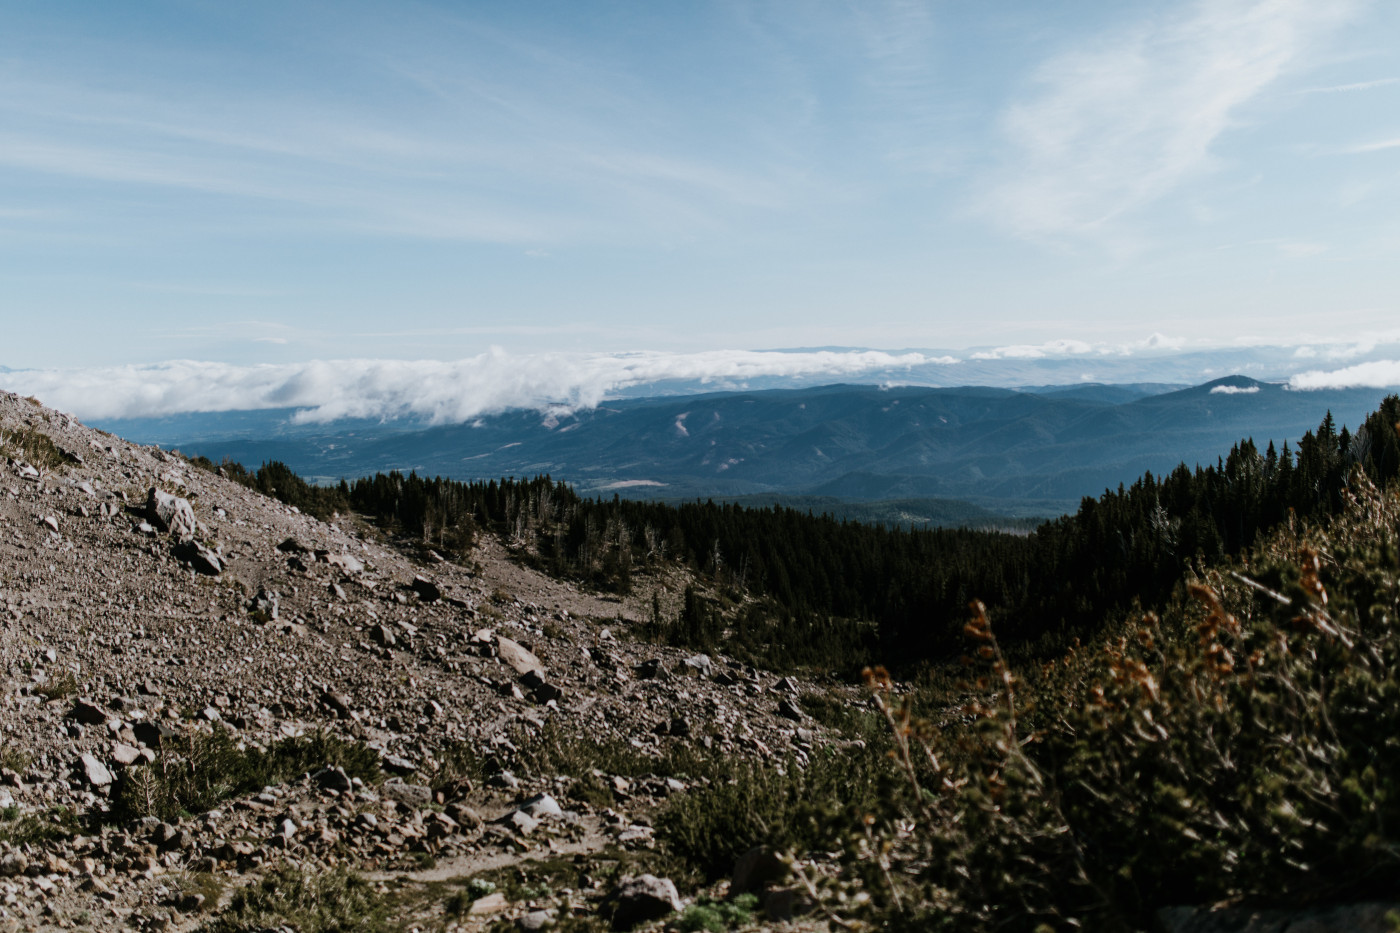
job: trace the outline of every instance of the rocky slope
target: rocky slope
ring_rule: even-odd
[[[540,854],[573,856],[654,846],[646,815],[660,798],[687,790],[676,778],[598,773],[612,803],[569,794],[573,777],[511,771],[521,746],[542,736],[565,747],[576,737],[616,741],[644,757],[692,745],[723,755],[802,756],[825,736],[793,703],[805,686],[719,658],[696,657],[635,642],[629,630],[645,616],[641,605],[588,595],[512,563],[497,542],[483,542],[470,567],[443,560],[417,562],[351,516],[320,522],[154,448],[133,445],[14,395],[0,394],[0,749],[5,767],[0,792],[0,929],[193,928],[220,909],[215,901],[276,864],[320,870],[336,864],[425,884]],[[234,749],[267,749],[288,738],[324,734],[371,749],[386,780],[369,780],[316,765],[279,783],[224,800],[207,812],[118,820],[114,800],[164,747],[196,748],[192,737],[227,737]],[[424,928],[481,926],[502,911],[529,924],[530,903],[485,896],[459,919],[425,913]],[[595,908],[608,891],[597,887],[572,893],[581,913]],[[447,765],[466,758],[478,766],[457,774]]]

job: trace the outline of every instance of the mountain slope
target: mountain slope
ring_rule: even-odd
[[[289,424],[287,413],[234,415],[105,425],[218,461],[227,457],[251,466],[271,459],[284,462],[303,475],[327,482],[395,469],[465,479],[546,473],[586,491],[672,498],[787,493],[858,499],[932,497],[970,500],[982,506],[1036,504],[1066,510],[1085,497],[1151,472],[1169,471],[1180,462],[1209,463],[1241,437],[1251,437],[1261,446],[1297,439],[1330,409],[1339,423],[1356,424],[1386,394],[1381,389],[1298,392],[1241,377],[1228,377],[1199,386],[1151,395],[1139,387],[1052,387],[1018,391],[1009,389],[840,386],[614,401],[564,417],[513,412],[454,426],[352,423],[319,426]]]

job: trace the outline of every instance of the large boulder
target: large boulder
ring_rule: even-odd
[[[180,538],[192,538],[196,530],[196,521],[192,507],[188,500],[167,493],[153,486],[149,491],[146,509],[148,517],[157,528]]]
[[[538,657],[518,643],[508,638],[497,636],[496,641],[496,648],[498,656],[520,674],[525,674],[533,671],[543,675],[545,669]]]
[[[642,923],[663,918],[681,909],[678,892],[672,880],[644,873],[640,876],[625,878],[604,902],[604,910],[611,915],[611,923],[614,930],[628,930]]]

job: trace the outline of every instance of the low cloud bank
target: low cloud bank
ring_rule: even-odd
[[[695,353],[559,354],[514,355],[495,349],[475,357],[454,361],[337,360],[289,364],[237,365],[195,360],[83,370],[23,370],[0,373],[0,388],[38,397],[43,403],[88,419],[165,416],[178,413],[297,408],[299,422],[325,422],[347,417],[368,418],[421,417],[437,423],[457,423],[515,408],[561,412],[597,406],[612,391],[672,379],[722,385],[767,377],[846,377],[870,372],[956,362],[950,358],[877,351],[715,351]]]
[[[1400,360],[1381,360],[1362,363],[1332,371],[1309,371],[1292,376],[1289,381],[1290,387],[1296,389],[1381,388],[1400,386]]]

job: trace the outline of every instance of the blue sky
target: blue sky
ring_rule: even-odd
[[[782,347],[970,348],[1071,341],[1125,345],[1158,334],[1183,345],[1400,340],[1400,4],[1240,0],[1199,3],[795,3],[7,2],[0,11],[0,366],[36,369],[123,367],[184,359],[246,367],[341,359],[466,360],[497,349],[507,354],[681,354]]]

